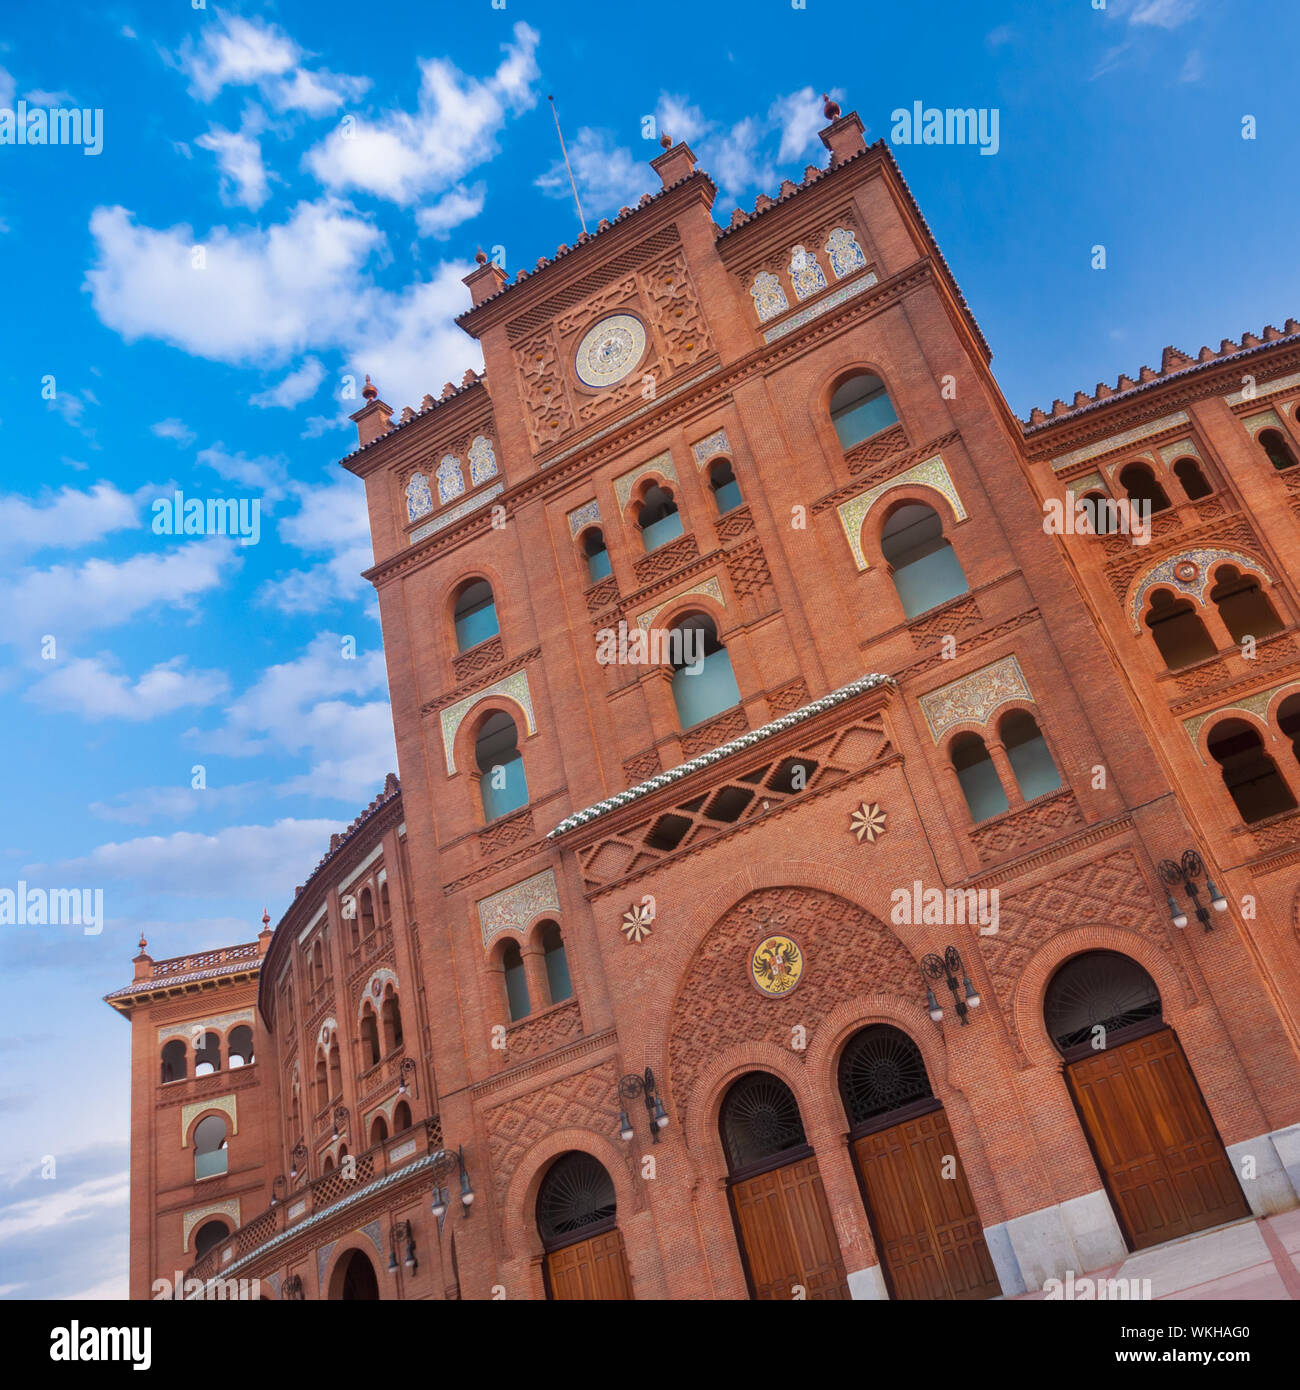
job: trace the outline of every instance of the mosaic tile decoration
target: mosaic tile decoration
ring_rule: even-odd
[[[560,914],[560,907],[557,884],[553,869],[547,869],[493,894],[476,904],[485,948],[503,931],[512,930],[522,934],[527,924],[542,913]]]
[[[1013,699],[1034,700],[1017,659],[1013,654],[920,697],[919,703],[936,745],[946,731],[959,724],[968,722],[983,726],[997,706]]]
[[[1271,409],[1258,414],[1243,418],[1242,423],[1249,433],[1254,436],[1262,429],[1270,427],[1281,429],[1282,423],[1276,412]]]
[[[360,1228],[359,1233],[367,1236],[374,1246],[377,1252],[382,1256],[383,1252],[381,1248],[382,1232],[379,1220],[374,1220]]]
[[[698,594],[712,598],[725,608],[726,599],[718,577],[710,577],[669,597],[637,617],[637,625],[644,630],[648,630],[656,615],[671,604],[682,598]]]
[[[1130,601],[1134,633],[1141,632],[1140,616],[1146,595],[1155,587],[1166,587],[1193,598],[1203,607],[1207,602],[1206,593],[1214,566],[1225,560],[1265,577],[1271,585],[1276,581],[1258,561],[1230,549],[1203,548],[1184,551],[1164,558],[1133,581],[1135,587]],[[1176,567],[1188,561],[1195,563],[1198,574],[1191,580],[1180,579],[1175,572]]]
[[[1202,462],[1204,461],[1194,441],[1188,438],[1170,445],[1162,446],[1159,450],[1160,457],[1167,466],[1171,465],[1177,458],[1190,456]]]
[[[924,485],[932,488],[947,499],[958,522],[965,520],[967,514],[941,456],[936,455],[879,484],[840,505],[837,512],[857,568],[864,572],[869,566],[862,548],[861,534],[864,521],[870,509],[879,498],[889,491],[905,485]]]
[[[382,998],[385,986],[390,983],[397,989],[397,974],[389,967],[380,967],[374,971],[362,992],[358,1001],[357,1011],[359,1019],[366,1002],[369,1000],[373,1008],[377,1009]],[[377,983],[378,990],[374,989]]]
[[[338,1241],[334,1241],[320,1248],[317,1253],[318,1263],[318,1286],[324,1288],[324,1276],[330,1254]]]
[[[691,446],[692,456],[697,469],[702,468],[705,463],[721,453],[731,457],[732,452],[725,428],[721,428]]]
[[[635,484],[648,473],[657,472],[674,483],[679,482],[672,460],[671,453],[667,451],[631,470],[614,480],[614,488],[620,511],[626,508]]]
[[[1253,398],[1257,398],[1260,394],[1267,396],[1286,389],[1300,385],[1300,372],[1264,383],[1256,385]],[[1225,402],[1231,406],[1242,404],[1247,398],[1243,389],[1224,396]]]
[[[876,272],[870,272],[865,276],[841,287],[795,314],[778,326],[764,332],[764,342],[770,343],[842,304],[853,297],[878,283]]]
[[[837,227],[830,233],[825,247],[833,272],[838,280],[866,266],[866,259],[853,231],[843,227]]]
[[[492,442],[484,436],[480,435],[474,438],[468,451],[468,459],[470,471],[470,485],[475,488],[498,475],[498,467]]]
[[[213,1097],[189,1103],[181,1107],[180,1118],[182,1148],[188,1148],[188,1133],[191,1121],[204,1111],[215,1110],[223,1112],[229,1117],[233,1134],[238,1134],[236,1097],[233,1093],[225,1096]]]
[[[457,731],[466,716],[477,703],[492,695],[502,695],[516,702],[524,712],[528,736],[535,732],[535,720],[526,672],[520,670],[464,698],[441,712],[440,720],[448,773],[453,775],[456,771],[454,760],[454,742]]]
[[[765,271],[757,275],[749,291],[753,298],[760,323],[772,318],[789,308],[789,301],[779,280],[774,274]]]
[[[337,1021],[332,1015],[323,1021],[316,1040],[317,1046],[327,1045],[328,1041],[338,1030]]]
[[[1095,472],[1073,481],[1068,485],[1077,497],[1091,489],[1096,489],[1105,493],[1109,493],[1109,485],[1099,472]]]
[[[1052,470],[1058,471],[1137,441],[1165,431],[1176,425],[1188,423],[1188,415],[1181,410],[1147,424],[1118,434],[1073,451],[1052,460]]]
[[[443,457],[436,470],[439,504],[445,504],[464,494],[465,486],[460,460],[453,455],[448,454]]]
[[[568,522],[571,538],[576,537],[578,533],[583,527],[594,524],[600,526],[601,520],[598,502],[594,498],[568,513]]]
[[[158,1028],[157,1039],[159,1043],[174,1037],[192,1038],[196,1027],[205,1031],[223,1032],[234,1026],[254,1023],[254,1011],[250,1008],[198,1021]]]
[[[398,1164],[415,1153],[417,1146],[416,1140],[410,1139],[388,1151],[387,1156],[389,1164]]]
[[[196,1225],[207,1218],[215,1216],[224,1216],[233,1222],[232,1229],[237,1230],[240,1225],[240,1198],[234,1197],[226,1200],[188,1211],[184,1214],[182,1222],[183,1236],[183,1250],[188,1252],[190,1248],[190,1237]]]
[[[408,520],[413,521],[433,510],[434,504],[427,476],[417,471],[406,484],[405,494]]]
[[[1201,730],[1207,722],[1233,711],[1245,711],[1253,714],[1262,720],[1266,719],[1268,707],[1276,695],[1289,687],[1300,690],[1300,681],[1292,679],[1264,691],[1257,692],[1214,710],[1193,716],[1182,722],[1193,745],[1197,744]]]
[[[428,536],[448,527],[466,515],[481,508],[504,491],[504,485],[498,482],[477,496],[472,497],[452,508],[437,518],[412,532],[408,543],[413,545]]]
[[[792,255],[788,271],[797,299],[801,301],[810,297],[827,288],[827,280],[815,255],[808,252],[802,245],[797,245],[792,248]]]
[[[282,1275],[278,1271],[266,1276],[266,1281],[269,1285],[277,1298],[279,1297]]]

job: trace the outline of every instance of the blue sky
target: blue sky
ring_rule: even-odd
[[[126,981],[141,930],[158,958],[254,937],[264,905],[277,920],[325,847],[395,767],[374,599],[358,573],[371,562],[360,484],[335,465],[355,441],[345,383],[368,371],[398,409],[480,364],[475,345],[452,324],[476,246],[503,247],[510,276],[577,235],[546,93],[555,92],[589,224],[657,186],[644,116],[686,139],[719,185],[718,220],[825,156],[816,136],[827,86],[880,138],[910,104],[998,108],[1001,148],[899,147],[898,160],[994,350],[994,370],[1017,413],[1158,361],[1166,342],[1190,351],[1300,313],[1300,266],[1292,253],[1298,202],[1293,1],[1130,0],[877,6],[848,2],[578,7],[522,3],[145,5],[110,3],[11,8],[0,34],[0,107],[73,105],[103,110],[103,151],[0,144],[0,254],[7,331],[0,338],[0,712],[10,792],[0,807],[0,886],[102,887],[106,928],[0,926],[4,1002],[0,1063],[0,1296],[44,1297],[125,1292],[129,1028],[99,998]],[[179,488],[191,496],[259,500],[260,542],[154,535],[151,502]],[[1107,269],[1090,268],[1095,243],[1107,246]]]

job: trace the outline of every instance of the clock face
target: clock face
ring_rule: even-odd
[[[638,319],[628,314],[618,314],[603,319],[589,330],[581,340],[576,353],[575,368],[579,380],[589,387],[598,388],[610,386],[622,380],[633,371],[644,355],[646,344],[645,329]]]

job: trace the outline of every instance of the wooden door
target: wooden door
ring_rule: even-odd
[[[1070,1064],[1065,1073],[1131,1249],[1137,1250],[1248,1215],[1250,1210],[1175,1034],[1167,1027]]]
[[[808,1300],[843,1300],[849,1297],[846,1278],[815,1156],[732,1184],[731,1196],[755,1299],[764,1300],[791,1300],[798,1285],[802,1287]]]
[[[624,1301],[632,1299],[623,1242],[620,1231],[615,1229],[552,1252],[546,1256],[549,1297],[554,1300],[591,1300]]]
[[[883,1263],[889,1275],[894,1296],[901,1300],[975,1300],[993,1297],[1002,1292],[982,1232],[982,1228],[944,1111],[940,1108],[860,1138],[854,1146]],[[955,1160],[954,1177],[944,1177],[946,1158]]]

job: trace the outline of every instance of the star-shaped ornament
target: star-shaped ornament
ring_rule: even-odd
[[[640,944],[652,931],[653,911],[647,903],[632,907],[624,913],[621,929],[630,943]]]
[[[886,814],[877,803],[868,803],[864,802],[850,814],[850,828],[860,844],[865,840],[872,843],[885,831]]]

